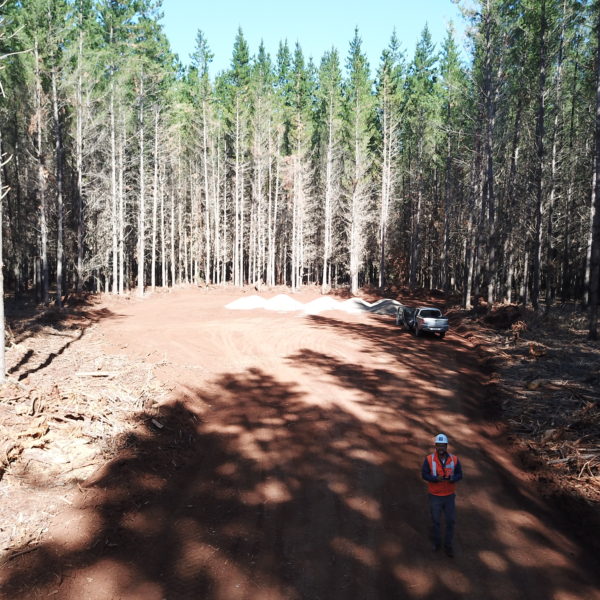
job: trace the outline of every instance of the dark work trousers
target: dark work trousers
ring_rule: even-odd
[[[430,511],[433,527],[433,543],[440,546],[441,540],[441,514],[444,513],[445,517],[445,528],[444,545],[448,547],[452,547],[455,519],[455,494],[440,496],[429,494],[429,501]]]

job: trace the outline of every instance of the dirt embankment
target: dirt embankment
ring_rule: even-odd
[[[539,373],[545,361],[569,347],[574,369],[582,352],[597,352],[567,328],[562,343],[553,332],[545,342],[527,317],[499,326],[478,315],[451,311],[453,330],[444,340],[429,336],[418,339],[394,325],[393,317],[367,312],[329,311],[317,314],[228,310],[223,307],[247,294],[231,288],[162,292],[142,300],[106,299],[39,320],[35,313],[15,318],[8,357],[11,383],[3,389],[3,421],[7,448],[1,485],[4,561],[0,571],[0,598],[125,599],[358,599],[417,598],[568,599],[598,598],[598,559],[585,539],[571,533],[571,520],[540,492],[548,469],[565,474],[564,481],[594,489],[597,472],[592,457],[582,464],[559,447],[577,448],[581,459],[591,451],[594,412],[586,406],[588,390]],[[428,518],[420,467],[434,433],[446,431],[467,475],[459,490],[455,559],[432,554],[428,538]],[[572,412],[564,415],[558,393],[578,389]],[[293,299],[304,304],[319,299],[318,290],[306,290]],[[553,407],[554,421],[540,422],[543,402]],[[537,460],[524,466],[514,451],[523,448]],[[594,498],[585,491],[581,501],[593,509]],[[260,294],[268,299],[285,290],[265,290]],[[572,414],[580,415],[578,429],[569,424]]]

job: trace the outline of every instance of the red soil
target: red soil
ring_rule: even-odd
[[[428,336],[417,338],[395,326],[392,316],[331,312],[313,316],[275,313],[263,310],[231,311],[223,307],[241,295],[237,289],[159,293],[140,301],[109,301],[110,315],[97,325],[108,353],[121,352],[156,363],[155,374],[172,388],[172,396],[153,419],[142,414],[122,453],[85,482],[78,503],[58,517],[37,549],[10,560],[0,570],[0,599],[13,600],[51,597],[68,600],[174,600],[185,599],[238,600],[496,599],[599,599],[598,561],[570,534],[566,520],[539,495],[532,476],[521,468],[504,441],[503,427],[493,422],[495,394],[469,341],[451,330],[444,340]],[[431,552],[425,486],[419,470],[436,432],[448,433],[452,450],[461,458],[465,477],[459,488],[455,559]],[[304,303],[316,297],[315,291],[293,295]]]

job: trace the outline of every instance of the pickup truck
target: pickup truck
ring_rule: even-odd
[[[405,306],[400,306],[397,311],[396,320],[396,325],[403,325],[414,332],[415,336],[419,336],[422,332],[427,331],[437,333],[443,338],[449,327],[448,319],[442,315],[441,311],[438,308],[424,307],[413,308]]]

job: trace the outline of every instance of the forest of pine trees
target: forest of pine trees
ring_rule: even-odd
[[[212,77],[210,39],[199,30],[190,68],[183,68],[171,52],[160,22],[159,0],[6,0],[0,3],[0,182],[4,292],[12,295],[35,294],[41,302],[60,304],[67,293],[88,290],[118,294],[189,283],[242,285],[262,280],[268,286],[318,284],[325,291],[342,284],[355,292],[363,285],[435,288],[460,294],[467,309],[475,298],[531,304],[536,310],[568,299],[597,307],[600,264],[600,158],[600,89],[598,85],[598,5],[590,0],[479,0],[467,18],[469,57],[461,54],[451,27],[440,47],[435,47],[426,26],[410,55],[393,33],[377,65],[368,64],[358,28],[344,51],[332,47],[317,63],[283,41],[274,57],[264,47],[250,48],[240,28],[234,41],[229,69]],[[590,327],[597,328],[594,309]]]

